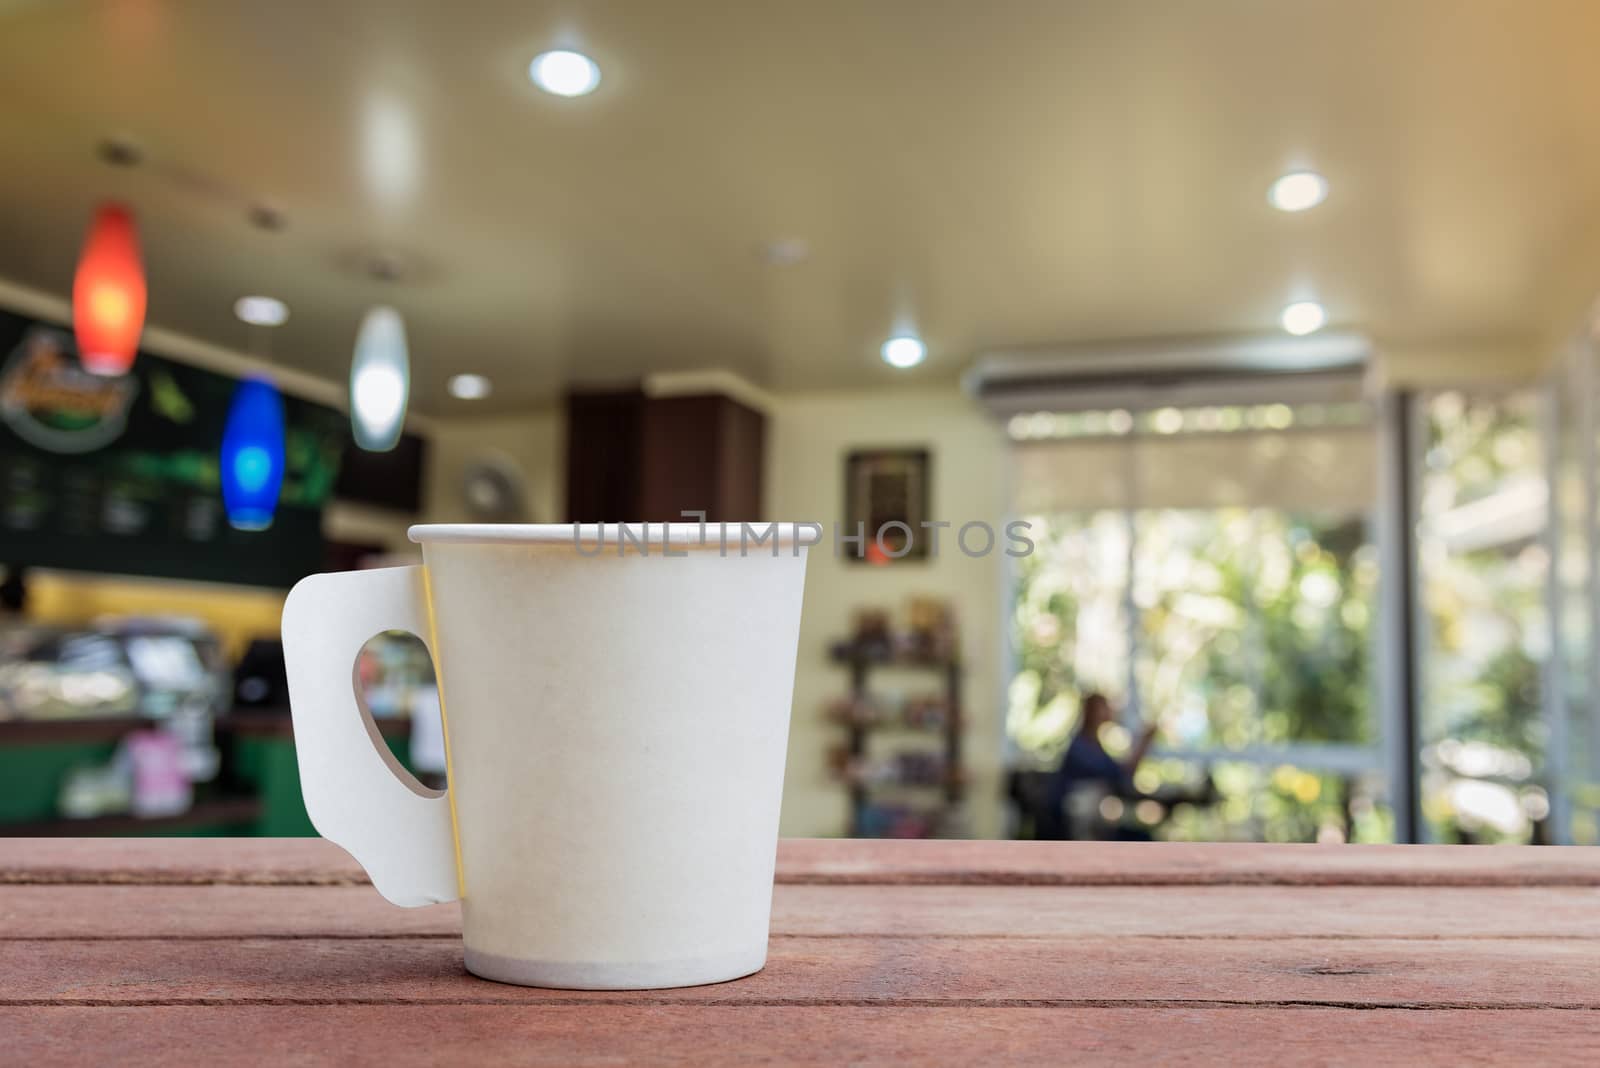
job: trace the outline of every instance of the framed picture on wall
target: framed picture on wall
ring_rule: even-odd
[[[859,527],[865,534],[863,545],[846,544],[847,559],[883,566],[909,560],[925,560],[928,556],[928,532],[921,524],[929,518],[929,451],[925,448],[896,448],[852,451],[847,455],[845,477],[845,510],[843,535],[853,535]]]

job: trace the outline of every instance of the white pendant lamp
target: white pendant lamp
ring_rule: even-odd
[[[376,306],[366,314],[359,331],[351,367],[350,404],[353,433],[357,446],[369,451],[382,452],[394,448],[402,432],[409,391],[409,360],[404,325],[399,313],[390,306]]]

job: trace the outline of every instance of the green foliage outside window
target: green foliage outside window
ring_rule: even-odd
[[[1220,800],[1208,808],[1180,807],[1163,820],[1155,833],[1170,838],[1312,840],[1332,834],[1381,839],[1393,834],[1386,815],[1372,800],[1370,784],[1288,767],[1264,768],[1224,760],[1226,749],[1320,743],[1364,744],[1373,741],[1369,630],[1373,621],[1377,566],[1361,518],[1295,516],[1268,508],[1195,511],[1145,510],[1132,516],[1136,542],[1131,606],[1127,583],[1128,517],[1119,512],[1033,517],[1036,553],[1018,561],[1013,637],[1017,661],[1007,722],[1014,742],[1042,765],[1057,760],[1075,724],[1077,701],[1090,688],[1127,700],[1130,652],[1143,716],[1160,720],[1166,746],[1222,750],[1210,769],[1172,759],[1148,762],[1137,785],[1148,791],[1210,771]],[[1127,611],[1135,612],[1134,649],[1128,650]]]

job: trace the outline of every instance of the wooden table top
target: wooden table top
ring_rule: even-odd
[[[540,991],[481,981],[463,972],[457,905],[405,910],[384,903],[345,853],[320,840],[0,840],[0,1059],[17,1064],[354,1063],[421,1064],[733,1062],[986,1063],[1049,1061],[1296,1063],[1600,1061],[1600,849],[937,842],[784,841],[780,853],[769,966],[754,977],[716,986],[649,992]]]

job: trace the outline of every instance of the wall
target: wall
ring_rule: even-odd
[[[1379,342],[1373,372],[1374,384],[1387,389],[1423,389],[1469,385],[1532,382],[1548,371],[1552,353],[1559,350],[1532,338],[1480,338],[1440,344],[1420,344],[1400,342]]]
[[[846,453],[859,447],[926,446],[932,454],[930,502],[933,517],[956,524],[979,519],[1000,529],[1006,515],[1005,436],[954,387],[795,394],[779,397],[770,416],[765,490],[767,519],[824,522],[829,535],[809,558],[781,831],[792,836],[836,836],[846,832],[847,806],[845,787],[829,778],[826,752],[843,734],[823,718],[827,701],[847,692],[848,674],[827,661],[828,644],[848,635],[854,608],[879,605],[901,612],[908,597],[927,593],[953,603],[961,626],[961,649],[965,661],[966,753],[971,834],[978,837],[997,837],[1003,829],[1000,773],[1002,728],[1000,623],[1005,566],[1001,553],[974,560],[944,544],[939,559],[874,568],[833,557],[831,525],[843,521],[843,472]],[[876,681],[913,693],[930,681],[884,674]]]
[[[549,523],[564,520],[564,417],[559,407],[548,407],[517,415],[464,419],[437,420],[432,428],[424,480],[422,522],[439,523],[473,521],[460,490],[467,465],[482,458],[494,457],[512,466],[521,476],[527,496],[527,513],[523,521]]]
[[[348,501],[335,499],[328,502],[323,513],[322,531],[325,538],[348,543],[382,545],[391,553],[404,553],[411,547],[406,536],[409,527],[417,518],[405,512],[393,511]]]

